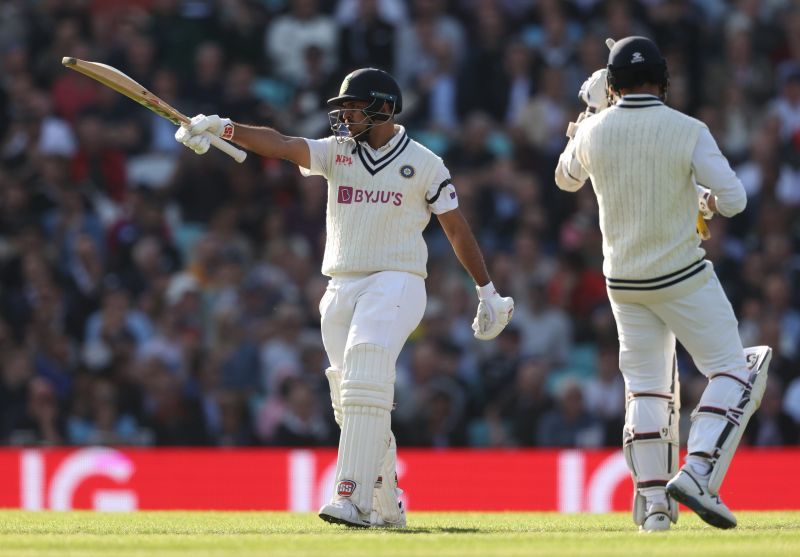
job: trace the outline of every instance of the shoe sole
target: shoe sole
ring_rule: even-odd
[[[348,527],[355,528],[365,529],[371,526],[367,524],[361,524],[353,523],[349,521],[327,514],[320,513],[318,516],[323,520],[329,523],[343,525]]]
[[[737,524],[724,517],[709,510],[705,507],[701,505],[697,499],[681,491],[673,486],[667,486],[666,491],[672,498],[688,507],[692,510],[705,522],[717,528],[724,529],[734,528]]]

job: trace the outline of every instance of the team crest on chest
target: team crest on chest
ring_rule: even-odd
[[[402,177],[409,179],[414,176],[416,172],[413,166],[409,165],[404,165],[400,167],[399,172]]]

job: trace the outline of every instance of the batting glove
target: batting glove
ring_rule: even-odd
[[[711,220],[714,215],[714,211],[711,210],[709,206],[709,199],[712,194],[709,189],[699,185],[697,185],[696,188],[698,192],[699,210],[702,215],[704,220]]]
[[[175,134],[175,140],[199,154],[203,154],[207,152],[210,147],[210,139],[207,134],[212,134],[223,138],[229,141],[233,136],[233,125],[230,119],[226,118],[221,118],[217,115],[206,116],[202,114],[198,114],[191,119],[189,123],[181,126]]]
[[[498,336],[511,320],[514,308],[514,300],[510,297],[501,297],[496,291],[491,282],[484,286],[476,286],[479,302],[477,313],[472,325],[475,338],[482,340],[490,340]]]
[[[608,107],[607,86],[607,69],[603,68],[594,72],[581,86],[578,97],[587,105],[591,112],[597,113]]]

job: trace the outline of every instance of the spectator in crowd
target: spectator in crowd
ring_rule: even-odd
[[[333,70],[337,63],[337,28],[335,22],[330,15],[320,12],[317,0],[290,0],[290,13],[275,18],[268,26],[265,33],[266,51],[276,75],[294,85],[302,82],[308,72],[304,56],[307,48],[312,45],[317,46],[323,55],[324,60],[323,64],[327,72]]]
[[[120,412],[117,397],[117,387],[115,383],[105,378],[98,378],[91,381],[90,399],[86,405],[86,415],[77,414],[70,416],[67,422],[67,431],[70,443],[77,445],[134,445],[139,444],[141,440],[137,423],[134,417],[129,414]]]
[[[567,380],[560,386],[557,398],[556,406],[543,415],[539,423],[537,434],[537,445],[544,447],[577,447],[588,448],[602,446],[604,439],[604,429],[602,423],[598,422],[589,412],[585,404],[582,387],[576,381]]]
[[[800,427],[794,420],[782,407],[782,392],[781,379],[770,377],[758,412],[750,422],[745,433],[751,445],[756,446],[773,446],[794,445],[800,442]]]
[[[315,446],[330,443],[332,435],[329,425],[322,417],[318,399],[315,399],[313,391],[300,379],[290,378],[282,384],[283,396],[285,403],[285,407],[273,439],[273,443],[280,446]]]

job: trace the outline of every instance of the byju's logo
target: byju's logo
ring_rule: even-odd
[[[338,186],[337,201],[341,204],[391,204],[399,207],[402,203],[403,194],[399,192],[395,192],[386,190],[367,190],[355,188],[351,186]]]
[[[338,203],[347,204],[352,203],[353,197],[353,187],[349,186],[339,186],[337,199]]]

